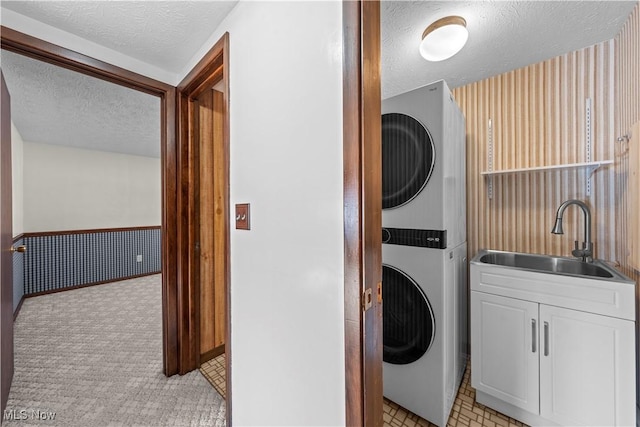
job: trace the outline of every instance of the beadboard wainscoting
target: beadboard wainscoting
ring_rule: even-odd
[[[160,226],[35,233],[24,233],[23,244],[28,247],[23,260],[23,288],[25,297],[70,288],[119,280],[145,275],[159,273],[161,269],[161,231]],[[142,255],[142,261],[137,261],[138,255]],[[18,271],[14,271],[14,276],[19,276]]]

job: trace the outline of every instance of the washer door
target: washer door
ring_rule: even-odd
[[[433,342],[435,331],[435,321],[431,305],[421,289],[414,280],[398,269],[387,265],[383,265],[383,358],[384,362],[395,364],[408,364],[417,360],[427,352]]]
[[[425,127],[417,120],[407,115],[398,113],[382,114],[382,185],[383,191],[382,208],[387,209],[398,207],[408,202],[421,192],[428,181],[433,170],[435,158],[435,148],[431,137]]]

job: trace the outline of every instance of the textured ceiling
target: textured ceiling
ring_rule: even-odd
[[[57,144],[154,157],[160,157],[160,103],[158,98],[80,74],[2,51],[2,67],[12,98],[12,118],[25,141]],[[1,0],[2,9],[7,9],[156,67],[178,76],[191,58],[195,55],[237,3],[236,1],[21,1]]]
[[[382,57],[382,95],[386,98],[441,79],[445,79],[451,88],[457,87],[592,45],[615,37],[638,1],[626,1],[382,1],[381,7]],[[461,52],[449,59],[441,62],[428,62],[420,56],[418,48],[423,30],[436,19],[453,14],[466,18],[469,35],[468,42]]]
[[[70,146],[96,150],[117,152],[150,157],[160,157],[160,100],[156,97],[10,52],[2,50],[1,57],[2,70],[11,96],[12,120],[25,141]]]
[[[39,1],[12,1],[2,0],[2,7],[49,25],[173,73],[177,74],[203,45],[238,1]]]
[[[443,78],[453,88],[614,38],[638,1],[383,1],[381,5],[382,47],[382,92],[383,99]],[[95,79],[2,52],[2,67],[12,94],[14,122],[26,141],[45,142],[151,156],[159,156],[159,102],[156,98]],[[237,2],[232,1],[13,1],[1,0],[2,7],[172,73],[179,75]],[[470,34],[468,43],[459,54],[443,62],[429,63],[419,55],[418,46],[423,29],[434,20],[450,14],[459,14],[467,20]]]

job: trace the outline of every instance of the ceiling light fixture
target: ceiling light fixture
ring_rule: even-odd
[[[468,38],[468,32],[465,19],[459,16],[448,16],[443,18],[439,19],[428,26],[423,33],[420,48],[420,53],[426,60],[435,62],[444,60],[450,58],[462,49]]]

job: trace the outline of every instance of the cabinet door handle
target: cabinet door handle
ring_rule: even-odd
[[[548,356],[549,354],[549,326],[548,322],[544,322],[544,356]]]
[[[536,325],[536,321],[535,319],[531,319],[531,323],[532,341],[531,350],[534,354],[537,350],[537,342]]]

